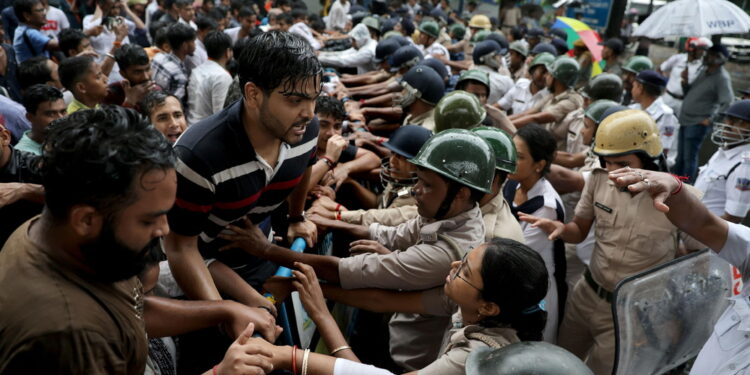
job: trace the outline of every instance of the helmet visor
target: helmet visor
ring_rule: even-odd
[[[716,123],[714,125],[711,137],[712,142],[722,148],[726,148],[745,143],[750,141],[750,129],[735,126],[725,123]]]

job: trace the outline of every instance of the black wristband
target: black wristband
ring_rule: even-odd
[[[288,223],[295,223],[304,222],[306,219],[304,214],[295,215],[295,216],[288,215],[287,218]]]

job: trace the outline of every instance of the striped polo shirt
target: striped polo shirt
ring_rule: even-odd
[[[261,222],[285,201],[287,197],[302,179],[307,167],[314,162],[319,126],[317,118],[310,122],[301,142],[294,145],[282,144],[277,165],[274,170],[258,157],[241,122],[242,99],[223,110],[189,127],[174,145],[178,158],[176,165],[178,181],[176,201],[168,216],[171,231],[184,236],[198,236],[201,253],[207,257],[215,257],[217,249],[227,242],[216,237],[228,225],[240,220],[246,215],[255,223]],[[230,250],[222,253],[219,258],[229,260],[235,267],[242,254],[247,254],[239,250]]]

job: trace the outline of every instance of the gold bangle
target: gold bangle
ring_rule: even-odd
[[[340,347],[339,347],[331,351],[330,355],[334,356],[335,354],[339,352],[347,349],[351,349],[351,347],[347,345],[345,345]]]

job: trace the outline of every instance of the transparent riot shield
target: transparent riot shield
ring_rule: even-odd
[[[731,265],[707,249],[678,259],[622,280],[614,290],[613,309],[616,339],[616,355],[613,375],[637,374],[642,375],[661,374],[695,357],[711,334],[715,323],[728,305],[732,290],[732,274]]]

